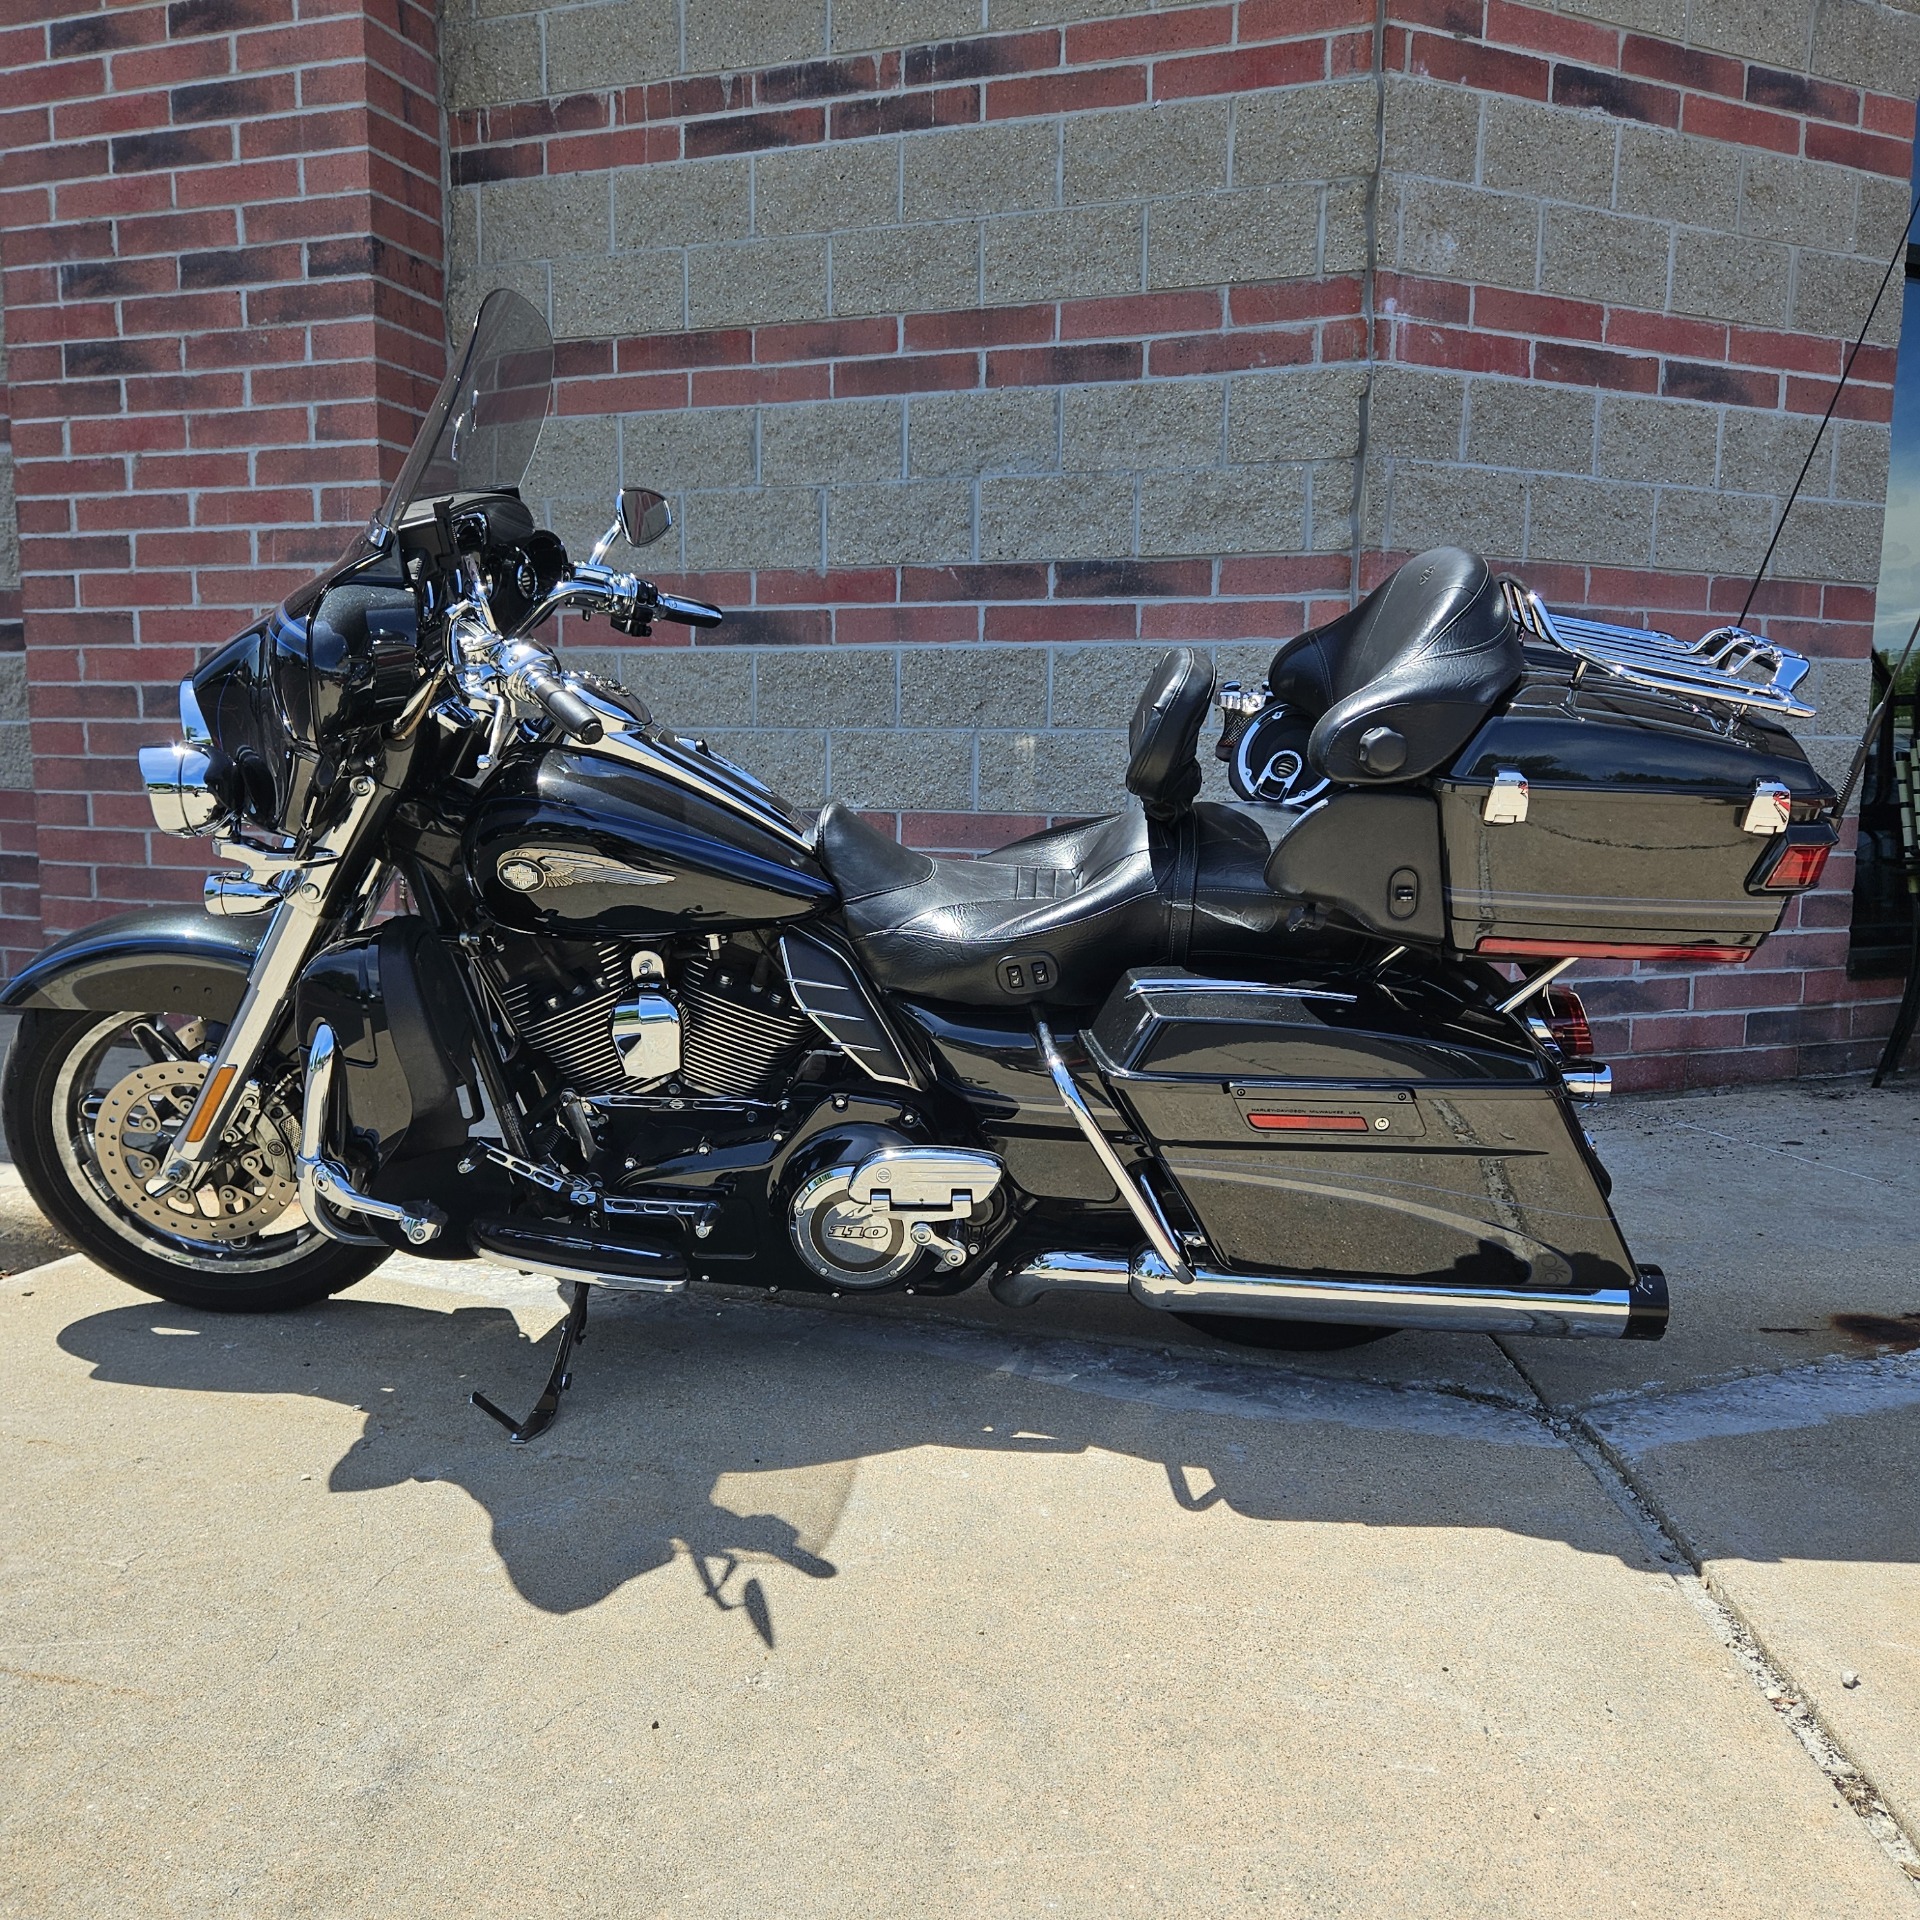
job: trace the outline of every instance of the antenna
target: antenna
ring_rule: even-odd
[[[1826,428],[1829,424],[1891,279],[1906,252],[1916,216],[1920,214],[1920,196],[1911,204],[1908,219],[1859,333],[1847,355],[1841,375],[1819,423],[1798,476],[1777,521],[1756,575],[1749,587],[1736,625],[1743,626],[1778,544],[1787,519],[1803,485]]]

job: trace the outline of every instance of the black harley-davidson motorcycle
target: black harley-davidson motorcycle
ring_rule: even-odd
[[[516,1438],[551,1419],[592,1286],[666,1292],[699,1280],[828,1290],[951,1293],[985,1280],[1003,1303],[1102,1291],[1267,1345],[1336,1345],[1405,1327],[1658,1338],[1668,1312],[1663,1276],[1629,1256],[1574,1103],[1607,1090],[1577,998],[1554,980],[1581,955],[1745,961],[1835,844],[1836,796],[1782,726],[1807,663],[1735,627],[1695,641],[1554,614],[1520,583],[1451,548],[1416,557],[1337,621],[1280,643],[1265,687],[1218,691],[1234,804],[1200,800],[1199,735],[1216,694],[1208,664],[1185,648],[1160,661],[1132,719],[1124,812],[1039,833],[977,860],[932,860],[836,805],[810,818],[616,686],[568,670],[531,635],[561,609],[643,636],[659,620],[713,628],[722,616],[607,563],[668,529],[667,502],[635,488],[586,560],[536,525],[516,490],[547,412],[554,356],[545,323],[518,295],[496,291],[438,396],[387,505],[342,561],[207,660],[180,688],[184,740],[140,755],[160,826],[219,837],[205,907],[135,912],[57,943],[10,983],[0,1003],[23,1012],[0,1099],[22,1178],[49,1216],[106,1267],[147,1292],[200,1307],[259,1310],[305,1304],[353,1285],[392,1252],[484,1260],[577,1283],[549,1388]]]

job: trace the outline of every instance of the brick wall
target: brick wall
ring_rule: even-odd
[[[156,833],[137,785],[133,749],[177,730],[173,682],[204,653],[336,553],[376,504],[443,365],[441,152],[434,19],[411,0],[185,0],[97,9],[22,0],[0,33],[0,197],[26,668],[31,687],[31,768],[40,932],[54,934],[141,901],[196,895],[205,850]],[[39,946],[16,916],[13,940]],[[32,906],[0,891],[0,906]]]
[[[197,870],[200,855],[145,833],[127,779],[159,687],[331,547],[391,470],[437,360],[442,158],[449,321],[457,335],[489,285],[515,284],[548,312],[561,339],[559,416],[543,439],[529,489],[570,540],[598,533],[616,477],[672,491],[680,524],[659,565],[734,611],[710,645],[670,632],[618,664],[662,709],[807,801],[846,797],[925,846],[965,848],[1115,802],[1125,719],[1149,658],[1171,638],[1213,647],[1225,675],[1258,678],[1276,639],[1345,605],[1404,552],[1449,537],[1522,568],[1556,601],[1694,630],[1735,612],[1905,214],[1920,20],[1875,1],[1592,0],[1552,9],[1488,0],[1326,0],[608,0],[556,7],[450,0],[441,20],[442,154],[429,21],[340,0],[201,0],[81,13],[67,0],[47,23],[5,29],[6,238],[40,866],[49,930],[155,888],[150,862]],[[1885,1007],[1844,980],[1847,863],[1741,974],[1588,968],[1625,1081],[1831,1070],[1857,1062]],[[1756,609],[1818,660],[1816,756],[1832,771],[1863,711],[1898,304],[1888,301]]]

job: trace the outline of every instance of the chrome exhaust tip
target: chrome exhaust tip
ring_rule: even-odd
[[[1658,1267],[1641,1266],[1633,1285],[1580,1292],[1529,1288],[1460,1288],[1381,1280],[1326,1280],[1227,1273],[1199,1266],[1188,1281],[1174,1274],[1152,1251],[1144,1250],[1127,1263],[1112,1254],[1048,1253],[992,1280],[988,1291],[1005,1305],[1027,1306],[1054,1292],[1127,1292],[1140,1304],[1158,1311],[1210,1313],[1418,1330],[1500,1333],[1537,1337],[1659,1339],[1669,1316],[1666,1281]]]

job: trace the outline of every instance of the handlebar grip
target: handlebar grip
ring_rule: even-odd
[[[661,592],[656,595],[653,611],[655,616],[698,628],[711,628],[720,624],[723,617],[721,610],[708,604]]]
[[[562,677],[538,666],[524,670],[523,682],[529,695],[539,703],[572,738],[589,745],[598,742],[604,735],[603,723],[591,707],[567,685]]]

